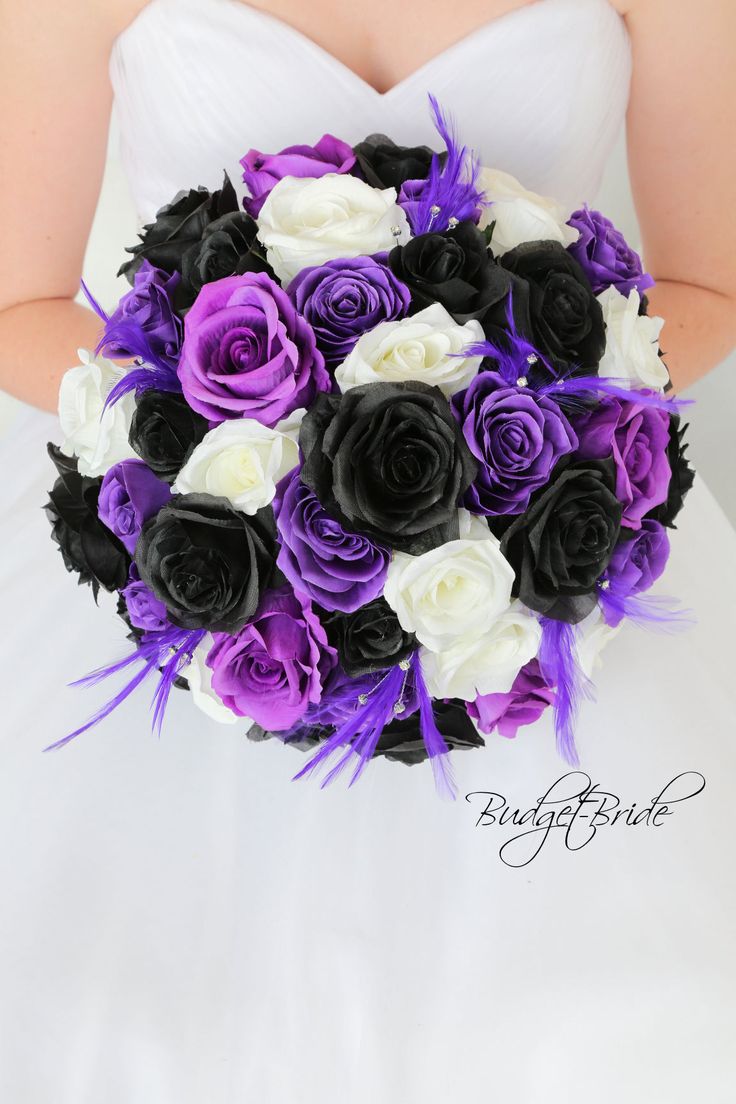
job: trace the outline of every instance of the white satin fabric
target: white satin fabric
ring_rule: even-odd
[[[0,1101],[16,1104],[423,1104],[497,1099],[522,1104],[558,1104],[587,1096],[602,1104],[731,1104],[736,1094],[732,1033],[734,1007],[732,813],[736,695],[733,673],[735,535],[702,483],[696,484],[676,534],[665,588],[694,611],[698,624],[686,634],[652,636],[628,626],[610,647],[598,683],[598,703],[584,703],[577,732],[583,769],[604,788],[641,807],[680,771],[702,771],[707,789],[655,829],[616,827],[574,854],[553,838],[529,866],[511,870],[497,856],[510,830],[473,827],[479,809],[463,799],[469,791],[496,790],[525,809],[563,773],[548,720],[511,741],[491,736],[484,750],[454,756],[460,799],[453,805],[435,798],[430,770],[377,761],[353,790],[289,781],[304,759],[274,742],[252,745],[237,726],[220,726],[195,713],[185,694],[174,693],[162,739],[150,735],[145,692],[62,752],[40,753],[105,700],[107,689],[71,690],[65,683],[126,650],[121,624],[66,575],[40,508],[53,475],[42,445],[59,434],[55,419],[28,410],[1,451],[0,556],[3,625],[0,765]],[[210,183],[251,144],[268,150],[330,130],[350,140],[380,128],[400,138],[431,140],[424,110],[429,88],[452,110],[486,161],[517,173],[528,185],[569,198],[592,196],[626,103],[630,54],[622,23],[604,0],[544,0],[480,30],[381,97],[304,37],[232,0],[153,0],[115,45],[112,67],[131,180],[144,218],[183,184]]]

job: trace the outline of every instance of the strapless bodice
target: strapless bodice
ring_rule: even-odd
[[[624,23],[608,0],[538,0],[490,22],[445,49],[385,93],[380,93],[320,46],[279,19],[236,0],[152,0],[116,40],[111,57],[111,73],[121,134],[122,156],[140,217],[148,218],[181,187],[219,184],[224,168],[239,183],[239,159],[250,146],[271,152],[297,142],[312,142],[328,131],[352,143],[375,131],[384,131],[400,142],[437,144],[428,113],[427,93],[431,91],[456,118],[463,140],[480,152],[483,162],[512,173],[530,187],[573,205],[593,197],[625,113],[630,80],[630,46]]]

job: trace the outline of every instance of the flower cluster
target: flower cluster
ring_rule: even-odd
[[[351,761],[355,777],[375,755],[412,764],[426,758],[446,783],[448,750],[483,745],[483,732],[510,737],[552,707],[560,747],[570,756],[575,695],[590,676],[596,651],[628,615],[645,621],[646,592],[663,572],[669,551],[668,534],[693,479],[658,337],[663,320],[648,316],[642,294],[653,282],[611,221],[586,207],[571,213],[497,169],[481,169],[472,152],[458,146],[437,104],[431,101],[445,151],[402,147],[379,133],[353,147],[331,135],[272,154],[250,149],[242,159],[247,194],[240,207],[233,185],[180,192],[144,229],[123,270],[133,286],[109,317],[93,302],[105,325],[98,349],[65,375],[60,391],[61,448],[49,447],[59,475],[46,508],[67,567],[95,589],[115,592],[139,659],[159,680],[155,698],[158,722],[171,685],[189,686],[194,703],[218,721],[246,718],[255,739],[273,734],[313,753],[302,773],[329,762],[331,778]]]

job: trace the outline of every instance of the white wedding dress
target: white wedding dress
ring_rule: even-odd
[[[0,574],[3,622],[0,760],[0,1102],[18,1104],[428,1104],[483,1100],[554,1104],[590,1097],[600,1104],[731,1104],[735,1098],[733,924],[736,882],[731,850],[736,701],[734,670],[736,536],[699,480],[681,517],[664,586],[694,612],[698,623],[686,633],[653,635],[628,626],[610,646],[598,682],[598,704],[584,703],[577,728],[582,768],[604,789],[641,808],[679,772],[701,771],[708,785],[657,828],[615,826],[575,853],[554,832],[533,863],[516,870],[497,855],[511,828],[474,827],[480,808],[465,793],[495,790],[526,809],[568,768],[556,757],[550,721],[453,758],[460,797],[453,805],[436,798],[430,769],[378,761],[352,789],[289,780],[305,759],[277,742],[249,743],[239,725],[219,726],[196,712],[185,694],[174,693],[161,740],[150,733],[146,690],[98,727],[54,754],[41,749],[78,725],[111,691],[68,689],[66,683],[126,650],[123,625],[66,574],[41,509],[53,475],[43,444],[60,436],[54,418],[28,410],[1,447]],[[351,142],[379,129],[400,140],[433,142],[425,95],[432,90],[485,161],[568,203],[593,198],[627,102],[631,55],[624,25],[606,0],[541,0],[476,31],[382,95],[303,35],[235,0],[153,0],[117,40],[110,64],[131,186],[144,220],[183,186],[219,183],[223,166],[239,181],[237,159],[251,146],[270,151],[331,132]],[[437,27],[438,43],[452,37],[451,26]]]

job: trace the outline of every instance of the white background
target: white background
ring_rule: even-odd
[[[733,467],[732,457],[725,452],[733,435],[733,419],[736,408],[736,353],[732,355],[687,394],[698,403],[687,415],[690,425],[691,455],[694,463],[732,522],[736,525],[736,481],[729,474]],[[136,241],[136,217],[118,155],[116,126],[113,119],[106,170],[97,211],[85,259],[84,278],[102,305],[109,309],[128,285],[124,280],[116,280],[115,273],[124,257],[124,247]],[[639,234],[628,181],[624,138],[622,134],[611,159],[596,205],[617,224],[632,244],[638,245]],[[0,392],[0,434],[15,414],[19,405]],[[666,329],[663,344],[666,351]]]

